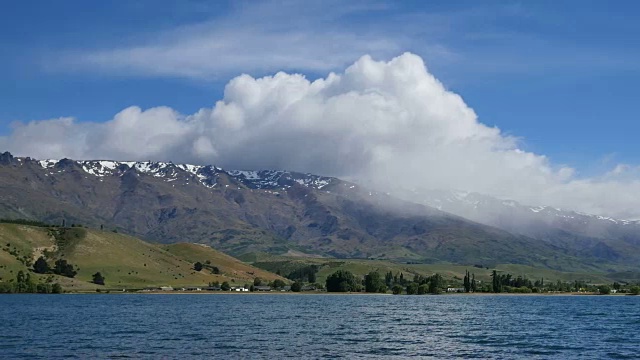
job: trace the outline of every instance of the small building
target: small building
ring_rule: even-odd
[[[269,286],[254,286],[254,291],[264,291],[262,292],[272,291],[272,288]]]
[[[233,287],[232,286],[231,291],[242,292],[248,292],[249,290],[249,289],[243,286],[238,286],[240,287]]]
[[[461,293],[465,292],[465,289],[463,288],[447,288],[447,292],[452,293]]]
[[[202,291],[202,288],[200,287],[188,287],[183,290],[187,291]]]
[[[161,286],[160,289],[162,291],[173,291],[174,289],[173,287],[169,286]]]
[[[219,286],[210,286],[204,289],[207,291],[221,291],[221,287]]]

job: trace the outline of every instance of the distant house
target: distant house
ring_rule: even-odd
[[[173,291],[174,289],[173,287],[169,286],[161,286],[160,289],[162,291]]]
[[[238,287],[233,287],[232,286],[231,291],[242,292],[248,292],[249,290],[250,289],[243,287],[245,286],[242,286]]]
[[[461,293],[465,292],[465,289],[463,288],[447,288],[447,292],[452,293]]]
[[[301,288],[301,291],[315,291],[316,289],[316,287],[312,285],[306,285]]]
[[[291,286],[287,286],[289,285],[285,286],[280,290],[283,291],[291,291]]]
[[[254,286],[254,291],[272,291],[272,288],[269,286]]]
[[[219,286],[211,286],[204,289],[207,291],[221,291],[221,287]]]
[[[190,291],[202,291],[202,288],[200,287],[188,287],[183,290]]]

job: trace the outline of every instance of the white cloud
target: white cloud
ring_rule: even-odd
[[[285,169],[354,178],[366,178],[381,185],[390,186],[461,189],[509,198],[533,205],[542,204],[622,217],[639,217],[640,183],[638,176],[628,176],[633,167],[624,165],[598,178],[579,179],[572,168],[553,165],[547,157],[518,149],[518,140],[479,122],[475,113],[458,95],[446,89],[426,68],[420,57],[407,53],[388,62],[378,62],[365,55],[342,73],[311,81],[298,74],[279,73],[261,78],[244,75],[236,77],[226,85],[224,97],[211,108],[204,108],[192,115],[184,116],[169,108],[161,107],[142,110],[136,107],[127,108],[107,122],[79,122],[66,118],[15,124],[11,135],[0,139],[0,147],[20,155],[41,158],[58,158],[136,160],[157,160],[214,164],[229,168],[252,169]]]

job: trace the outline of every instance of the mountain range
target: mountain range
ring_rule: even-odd
[[[16,157],[6,152],[0,155],[0,217],[33,219],[53,223],[73,223],[123,232],[160,243],[191,242],[208,244],[233,255],[261,252],[302,256],[391,259],[395,261],[433,263],[442,262],[483,266],[498,264],[520,264],[566,271],[619,271],[638,270],[640,262],[640,224],[632,221],[621,221],[543,207],[535,208],[478,194],[437,191],[415,193],[410,196],[395,196],[336,178],[278,170],[247,171],[225,170],[218,167],[157,162],[46,160]]]

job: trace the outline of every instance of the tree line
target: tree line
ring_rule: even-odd
[[[383,276],[377,271],[369,272],[362,278],[346,270],[338,270],[326,278],[326,291],[331,292],[350,292],[387,293],[390,289],[393,294],[421,295],[426,294],[438,294],[448,290],[457,292],[514,293],[563,292],[585,292],[607,294],[615,290],[616,292],[640,295],[640,286],[624,286],[616,282],[611,285],[598,285],[588,284],[584,281],[563,282],[559,280],[555,282],[545,282],[544,278],[532,280],[524,276],[514,276],[508,273],[498,273],[497,269],[490,272],[491,282],[484,284],[476,279],[475,274],[466,270],[463,280],[457,277],[458,281],[462,280],[462,287],[458,288],[456,281],[450,281],[454,287],[449,288],[443,277],[439,273],[429,276],[415,274],[411,280],[401,272],[395,273],[389,271]]]
[[[394,274],[390,271],[383,276],[377,271],[370,272],[365,275],[363,279],[359,278],[349,271],[345,270],[338,270],[326,278],[326,290],[329,292],[359,292],[363,291],[369,293],[387,293],[390,289],[393,294],[400,294],[405,293],[409,295],[436,294],[441,293],[446,285],[442,276],[437,273],[431,276],[424,276],[416,274],[412,280],[406,278],[402,272]]]
[[[62,293],[62,289],[61,285],[52,281],[52,278],[48,278],[43,282],[36,282],[29,272],[25,273],[23,270],[17,272],[16,278],[5,282],[0,282],[0,293],[34,293],[53,294]]]

